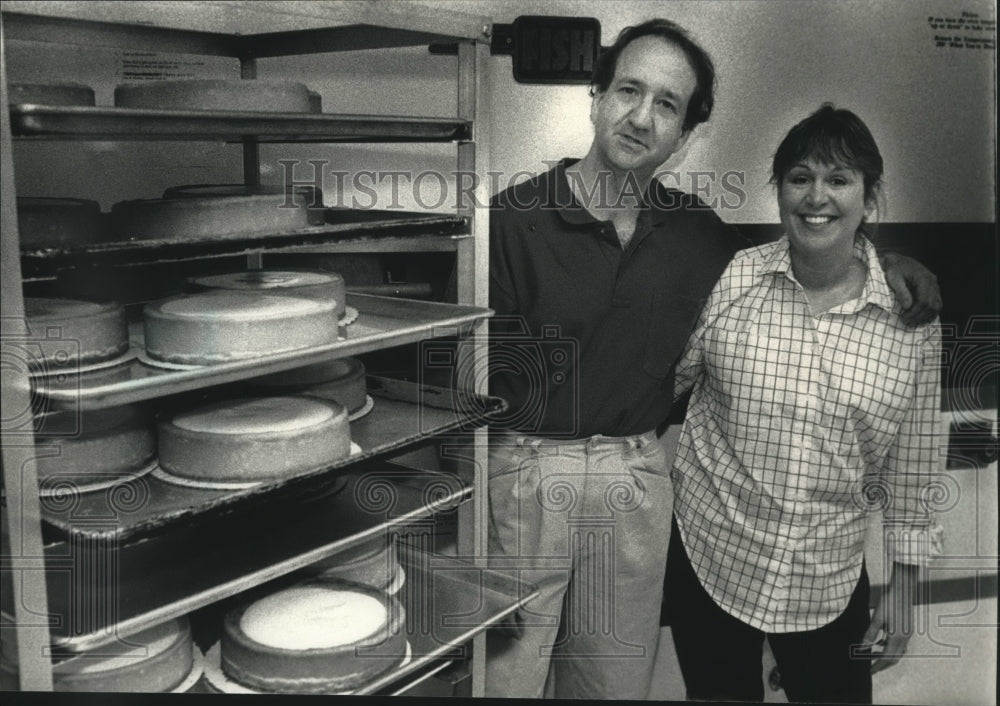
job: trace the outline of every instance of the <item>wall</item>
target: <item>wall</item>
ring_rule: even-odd
[[[776,223],[777,213],[766,170],[775,147],[790,126],[827,100],[856,111],[871,127],[885,156],[888,211],[884,219],[894,222],[995,222],[995,51],[983,49],[935,48],[934,35],[959,33],[930,28],[928,16],[960,16],[963,10],[995,21],[995,4],[989,0],[816,0],[586,1],[468,0],[436,4],[492,16],[495,22],[511,23],[518,15],[537,14],[595,17],[602,23],[602,43],[607,47],[622,28],[659,15],[676,21],[688,29],[714,57],[719,78],[715,113],[681,155],[666,166],[685,172],[734,170],[744,173],[748,201],[734,212],[722,208],[722,216],[733,223]],[[492,58],[492,166],[507,173],[545,168],[542,161],[582,155],[591,141],[586,86],[520,86],[512,80],[509,57]]]
[[[683,24],[714,55],[719,77],[714,116],[665,167],[679,172],[680,187],[695,191],[697,178],[726,221],[762,228],[779,220],[767,170],[774,148],[791,125],[827,99],[856,111],[868,122],[880,144],[886,163],[886,224],[912,224],[920,231],[894,230],[903,244],[940,275],[951,322],[964,331],[971,317],[997,314],[995,224],[996,124],[995,49],[936,47],[935,35],[995,35],[995,31],[934,30],[927,19],[968,15],[996,21],[992,0],[586,0],[390,0],[413,6],[432,5],[491,17],[499,24],[530,14],[596,17],[602,25],[602,44],[609,45],[622,28],[654,16],[667,16]],[[168,185],[241,180],[240,147],[215,143],[16,143],[13,147],[21,194],[97,198],[105,209],[121,199],[158,197]],[[449,115],[455,112],[454,57],[430,55],[423,46],[396,50],[339,53],[261,60],[259,77],[301,80],[322,94],[325,112]],[[445,192],[433,173],[415,189],[411,181],[426,171],[448,175],[456,168],[451,145],[284,145],[263,147],[264,182],[281,183],[285,178],[277,158],[297,159],[296,180],[311,178],[310,159],[323,164],[326,203],[453,212],[454,178],[448,178]],[[500,174],[498,187],[546,168],[546,161],[585,154],[591,140],[588,87],[523,85],[513,82],[510,56],[489,58],[487,108],[491,170]],[[58,77],[95,86],[99,104],[110,104],[114,85],[122,79],[125,57],[119,52],[9,42],[9,80]],[[395,191],[389,179],[376,186],[377,197],[330,177],[333,171],[398,170],[409,173],[411,184]],[[180,70],[192,76],[236,77],[236,60],[183,56]],[[717,187],[724,174],[740,174],[746,198],[737,199]]]
[[[683,24],[714,55],[719,77],[715,114],[667,167],[681,172],[681,185],[691,191],[695,172],[736,172],[743,175],[746,200],[720,200],[722,217],[737,223],[774,223],[778,218],[766,167],[776,144],[791,125],[827,99],[856,111],[870,124],[886,159],[887,222],[995,222],[995,50],[936,48],[929,16],[957,17],[964,11],[995,20],[994,3],[989,0],[677,0],[554,0],[425,0],[412,6],[435,5],[487,16],[505,24],[526,13],[594,17],[602,23],[602,43],[608,46],[621,28],[653,16],[666,16]],[[32,160],[20,159],[22,184],[36,194],[69,195],[100,199],[105,208],[121,198],[154,197],[167,184],[239,179],[239,149],[217,144],[197,146],[195,160],[173,146],[143,145],[139,150],[111,143],[68,145],[15,145],[15,156],[32,149]],[[446,115],[454,111],[453,58],[429,55],[422,47],[388,52],[354,52],[260,61],[260,77],[296,78],[322,93],[325,111]],[[586,86],[525,86],[513,82],[509,56],[490,58],[491,166],[507,179],[522,171],[544,171],[545,161],[584,154],[591,138]],[[10,42],[9,80],[25,80],[52,75],[96,86],[99,103],[107,104],[122,72],[122,55],[111,50],[85,51]],[[329,169],[436,169],[448,174],[455,166],[448,148],[411,146],[393,152],[374,146],[282,148],[282,156],[326,160]],[[184,69],[192,76],[238,76],[234,61],[191,57]],[[417,196],[404,189],[399,200],[406,207],[449,210],[453,203],[439,200],[431,178]],[[60,194],[66,171],[92,174],[84,193]],[[380,207],[391,199],[387,183],[380,192]],[[281,181],[276,165],[264,181]],[[140,175],[120,182],[121,173]],[[708,198],[721,195],[717,185]]]

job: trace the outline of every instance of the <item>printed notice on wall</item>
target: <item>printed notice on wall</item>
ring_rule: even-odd
[[[962,11],[962,12],[928,17],[928,23],[933,32],[933,39],[937,48],[976,50],[996,50],[996,19],[981,18],[976,12]]]
[[[212,76],[218,77],[220,62],[214,57],[185,56],[174,54],[163,54],[155,52],[129,51],[118,51],[116,55],[116,74],[122,81],[136,81],[201,78]],[[229,59],[226,67],[232,69],[232,63]],[[237,66],[235,76],[239,75]]]

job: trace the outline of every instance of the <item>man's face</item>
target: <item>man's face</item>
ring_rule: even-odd
[[[652,172],[683,146],[689,134],[682,129],[689,101],[696,87],[696,76],[683,51],[671,42],[657,36],[645,36],[632,41],[620,54],[614,75],[606,91],[595,96],[591,108],[591,119],[595,127],[595,145],[605,167],[617,171]]]

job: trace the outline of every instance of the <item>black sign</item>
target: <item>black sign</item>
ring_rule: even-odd
[[[513,76],[517,82],[532,84],[589,84],[600,50],[600,24],[597,19],[550,16],[520,16],[511,24],[492,24],[491,55],[511,55],[513,59]],[[457,44],[436,42],[429,45],[431,54],[457,54]]]
[[[521,83],[548,84],[588,84],[600,51],[600,22],[593,18],[574,18],[547,16],[521,16],[516,19],[510,28],[513,41],[513,73],[515,80]]]

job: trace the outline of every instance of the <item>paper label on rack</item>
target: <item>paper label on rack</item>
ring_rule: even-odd
[[[117,51],[116,56],[116,68],[115,75],[123,82],[134,82],[173,79],[212,78],[239,78],[239,68],[235,63],[227,61],[218,61],[219,58],[143,51]]]

